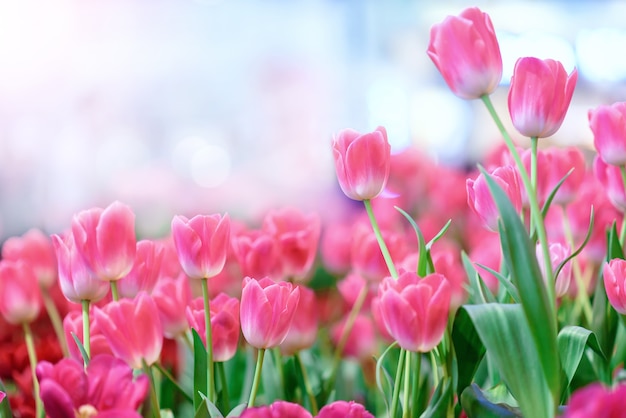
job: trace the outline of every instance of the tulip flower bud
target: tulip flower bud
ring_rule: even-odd
[[[626,165],[626,102],[618,102],[611,105],[602,105],[588,112],[589,125],[594,135],[594,146],[600,157],[606,164],[618,166]]]
[[[616,311],[623,315],[626,315],[626,260],[620,259],[612,259],[609,263],[604,265],[603,272],[604,283],[607,296],[611,304]]]

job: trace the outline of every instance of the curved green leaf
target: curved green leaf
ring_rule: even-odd
[[[206,405],[203,399],[207,392],[207,356],[206,349],[201,338],[195,329],[192,328],[194,354],[193,373],[193,386],[194,392],[193,401],[196,413],[206,408],[206,406],[203,407],[202,404]]]
[[[562,368],[567,378],[567,387],[570,384],[578,368],[587,347],[595,351],[604,361],[606,358],[600,347],[595,335],[590,330],[577,326],[566,326],[560,332],[557,339],[561,360]]]

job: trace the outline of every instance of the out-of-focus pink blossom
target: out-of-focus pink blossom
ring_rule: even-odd
[[[243,230],[236,233],[231,239],[233,250],[241,267],[242,275],[252,277],[275,277],[279,275],[279,252],[274,237],[267,231],[255,229],[256,230]]]
[[[601,105],[594,109],[588,111],[589,124],[594,136],[594,146],[597,151],[600,158],[607,164],[615,166],[621,166],[626,164],[626,102],[617,102],[611,105]]]
[[[212,339],[213,357],[214,361],[219,362],[228,361],[235,355],[238,345],[240,330],[239,314],[240,306],[238,299],[230,297],[223,293],[221,293],[210,301],[210,312]],[[198,297],[190,302],[186,310],[186,316],[189,326],[197,331],[206,347],[206,334],[204,308],[204,302],[202,297]]]
[[[593,167],[596,177],[604,188],[605,191],[610,201],[615,208],[622,213],[626,213],[626,192],[622,178],[620,167],[606,164],[602,159],[596,156],[594,160]]]
[[[342,222],[336,222],[331,224],[326,224],[322,233],[320,245],[320,254],[324,267],[333,273],[338,274],[345,273],[350,270],[351,264],[351,246],[352,240],[351,231],[352,227],[346,223]]]
[[[381,284],[379,288],[380,310],[387,329],[401,347],[409,351],[420,352],[427,352],[433,349],[441,340],[447,324],[451,298],[451,287],[447,279],[441,274],[431,274],[421,279],[415,272],[402,272],[397,280],[387,277]]]
[[[389,175],[391,146],[388,142],[386,128],[378,127],[375,131],[363,134],[351,129],[344,129],[335,135],[332,144],[337,179],[342,190],[349,198],[359,201],[373,199],[383,191]]]
[[[565,264],[555,281],[555,296],[558,298],[563,296],[567,293],[573,278],[572,266],[571,261]],[[549,245],[550,261],[553,274],[556,273],[556,270],[561,262],[571,254],[569,247],[559,242],[551,242]],[[541,244],[537,244],[536,249],[536,254],[541,272],[544,278],[546,277],[546,268],[542,250]]]
[[[482,172],[475,180],[467,179],[467,189],[468,205],[482,220],[485,226],[492,231],[498,231],[498,226],[499,212],[492,196],[486,180]],[[517,211],[520,211],[522,206],[520,184],[517,172],[513,166],[505,166],[497,168],[491,172],[491,177],[504,191]]]
[[[50,237],[46,235],[39,229],[31,229],[20,237],[11,237],[6,240],[2,247],[2,259],[15,261],[22,260],[28,263],[34,271],[39,283],[42,288],[47,289],[51,287],[57,280],[57,262],[53,246]]]
[[[358,222],[354,227],[351,253],[354,271],[369,281],[378,282],[390,274],[374,232],[370,224],[363,222]],[[399,262],[405,258],[409,251],[404,233],[397,232],[392,230],[381,228],[381,233],[390,253],[391,257],[394,262]]]
[[[300,295],[298,305],[295,312],[293,321],[290,327],[286,337],[280,345],[281,352],[285,355],[291,355],[301,350],[309,348],[315,343],[317,337],[318,327],[318,310],[316,297],[314,291],[304,286],[299,286]]]
[[[151,295],[157,307],[163,328],[163,333],[166,338],[175,338],[181,335],[188,330],[189,326],[187,320],[185,310],[180,308],[188,305],[192,299],[191,288],[187,276],[183,274],[179,274],[177,278],[167,277],[159,279]]]
[[[580,149],[576,147],[568,147],[566,148],[551,148],[543,152],[548,158],[547,171],[547,188],[548,194],[564,177],[572,168],[574,169],[567,178],[561,185],[554,197],[553,204],[564,205],[571,203],[575,199],[586,176],[586,168],[584,155]]]
[[[85,370],[82,363],[74,359],[63,359],[54,365],[48,362],[40,362],[36,370],[40,385],[41,398],[48,418],[65,418],[79,416],[88,416],[130,418],[142,417],[136,412],[147,395],[149,384],[148,378],[144,375],[134,378],[132,369],[121,360],[108,355],[93,356]]]
[[[82,361],[82,356],[78,347],[72,335],[74,333],[80,342],[84,344],[83,329],[82,311],[72,311],[67,314],[63,320],[63,325],[64,333],[68,346],[70,354],[76,360]],[[101,331],[99,324],[99,319],[92,316],[90,319],[90,355],[92,358],[100,354],[104,354],[113,355],[108,341]]]
[[[276,401],[270,405],[266,405],[257,407],[253,407],[245,409],[240,416],[240,418],[312,418],[312,415],[308,411],[298,404],[285,401]]]
[[[97,278],[108,281],[116,281],[128,274],[132,268],[136,250],[135,215],[129,207],[117,201],[104,209],[94,208],[79,212],[73,216],[71,229],[76,245],[76,249],[83,259],[85,263]]]
[[[52,235],[52,241],[55,249],[58,262],[59,282],[62,292],[67,299],[72,302],[79,303],[84,300],[95,302],[103,298],[107,293],[109,289],[108,283],[98,279],[86,264],[84,260],[77,251],[73,236],[72,234],[66,234],[63,239],[57,235]]]
[[[430,40],[427,53],[454,94],[464,99],[476,99],[493,92],[500,82],[502,75],[502,60],[499,46],[490,16],[475,7],[464,10],[459,16],[449,16],[442,22],[433,26],[430,32]]]
[[[319,412],[316,418],[374,418],[374,415],[367,411],[364,406],[353,401],[345,401],[339,400],[324,406]]]
[[[230,219],[228,215],[221,216],[217,214],[212,215],[198,215],[189,220],[183,216],[175,216],[171,222],[172,234],[180,263],[186,274],[193,279],[207,279],[215,276],[223,270],[230,245]]]
[[[369,310],[372,298],[375,296],[375,291],[371,291],[370,287],[376,284],[372,285],[357,273],[351,273],[337,283],[337,288],[345,303],[347,310],[350,310],[356,302],[363,288],[364,287],[368,287],[367,294],[363,304],[362,309],[366,311]]]
[[[615,418],[624,416],[624,408],[623,403],[626,396],[626,384],[619,384],[612,389],[605,387],[600,383],[596,382],[579,389],[574,392],[562,418],[588,418],[592,417],[599,418]]]
[[[36,275],[32,268],[24,261],[18,261],[0,260],[0,313],[10,324],[17,324],[30,323],[35,320],[41,310],[42,302],[41,294]]]
[[[544,138],[551,136],[560,128],[572,98],[578,74],[575,68],[569,76],[561,63],[551,59],[542,60],[534,57],[522,57],[516,62],[511,80],[508,98],[508,105],[513,125],[523,136]]]
[[[365,314],[361,313],[356,318],[348,336],[342,354],[346,358],[351,358],[360,361],[369,361],[378,351],[376,335],[372,318]],[[345,327],[347,318],[345,318],[338,323],[334,325],[331,329],[330,335],[333,345],[338,346]]]
[[[258,280],[246,277],[243,282],[243,287],[240,308],[240,319],[243,336],[250,345],[257,348],[270,348],[278,346],[285,338],[292,323],[299,300],[300,289],[287,282],[275,282],[268,278]]]
[[[160,276],[161,270],[161,262],[163,251],[163,246],[158,242],[150,240],[142,240],[137,242],[135,260],[131,271],[118,282],[118,289],[120,297],[131,298],[135,297],[141,290],[151,294]]]
[[[270,211],[263,220],[263,230],[268,232],[273,237],[277,250],[278,271],[281,279],[291,278],[300,281],[307,280],[316,257],[321,229],[321,222],[318,213],[303,214],[300,210],[293,208],[282,208],[284,209]]]
[[[489,233],[489,235],[486,233],[482,235],[483,239],[479,244],[471,248],[468,256],[473,263],[476,269],[486,286],[494,295],[498,293],[499,281],[491,272],[480,266],[485,266],[495,271],[499,271],[501,266],[502,254],[500,246],[500,240],[498,235]]]
[[[122,359],[133,368],[142,369],[142,359],[148,365],[154,364],[159,358],[163,343],[163,330],[156,305],[150,296],[145,292],[141,292],[133,299],[122,299],[108,303],[102,310],[94,306],[93,314],[99,325],[102,333],[108,341],[112,351],[117,357]]]
[[[620,259],[612,259],[609,263],[604,265],[603,270],[603,276],[606,293],[610,303],[616,311],[623,315],[626,315],[626,260]]]

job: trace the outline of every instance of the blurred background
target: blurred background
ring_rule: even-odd
[[[334,0],[58,0],[53,2],[0,0],[0,241],[35,226],[54,233],[67,228],[74,212],[96,206],[104,207],[116,199],[130,205],[136,213],[138,233],[148,237],[167,233],[172,216],[229,211],[234,218],[253,218],[270,208],[289,205],[322,210],[338,196],[330,146],[333,133],[348,126],[364,132],[382,124],[387,128],[394,153],[415,145],[441,163],[458,167],[470,167],[500,141],[494,125],[480,102],[465,102],[451,94],[426,54],[430,26],[474,4],[490,14],[501,43],[505,76],[493,98],[504,121],[510,120],[506,107],[507,83],[517,58],[524,55],[558,59],[569,69],[579,68],[579,80],[571,108],[561,130],[549,142],[589,147],[592,139],[587,123],[587,109],[626,98],[626,3],[614,1],[542,1]]]

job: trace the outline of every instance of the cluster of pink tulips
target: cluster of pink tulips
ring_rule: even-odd
[[[490,16],[473,7],[432,27],[428,54],[453,92],[463,100],[481,99],[502,134],[503,142],[475,172],[467,173],[439,166],[412,148],[393,155],[383,126],[364,134],[347,128],[333,136],[332,149],[339,186],[347,198],[324,223],[319,215],[288,207],[269,212],[259,222],[247,224],[220,214],[173,217],[168,237],[137,240],[133,210],[120,202],[76,213],[67,231],[49,236],[36,229],[4,242],[0,266],[0,416],[65,418],[82,417],[409,417],[625,417],[621,403],[626,347],[626,221],[626,103],[605,104],[589,111],[589,124],[597,153],[591,162],[580,149],[539,146],[539,140],[558,132],[569,106],[577,80],[576,69],[568,74],[558,61],[524,57],[517,60],[508,95],[509,115],[518,133],[531,139],[529,149],[517,148],[488,97],[500,84],[503,62]]]

